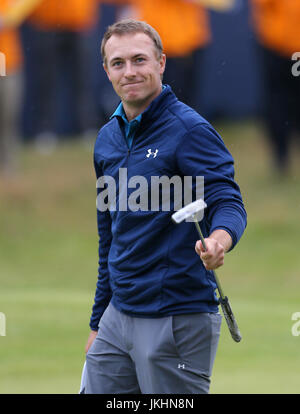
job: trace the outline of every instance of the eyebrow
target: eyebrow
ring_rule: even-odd
[[[131,59],[135,59],[139,57],[147,57],[147,55],[143,53],[139,53],[131,57]],[[125,59],[121,57],[115,57],[110,61],[110,65],[111,64],[116,61],[123,60]]]

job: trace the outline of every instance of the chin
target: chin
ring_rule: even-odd
[[[131,103],[139,103],[145,101],[147,99],[147,95],[137,94],[131,94],[124,97],[126,102]]]

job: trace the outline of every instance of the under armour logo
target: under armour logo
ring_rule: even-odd
[[[155,152],[151,152],[153,151],[150,149],[148,149],[148,152],[146,156],[148,158],[152,155],[154,159],[157,155],[158,151],[158,150],[157,148]]]
[[[185,369],[185,364],[180,364],[179,362],[178,367],[178,369]]]

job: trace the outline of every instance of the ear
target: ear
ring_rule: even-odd
[[[164,54],[162,54],[159,60],[160,70],[160,75],[162,76],[165,70],[166,64],[166,55]]]
[[[109,80],[110,81],[111,81],[108,68],[107,67],[105,63],[103,63],[103,66],[104,70],[106,73]]]

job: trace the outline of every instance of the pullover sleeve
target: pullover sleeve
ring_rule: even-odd
[[[112,295],[109,281],[108,258],[112,238],[111,229],[111,219],[109,211],[107,210],[103,212],[97,209],[97,224],[99,240],[99,257],[98,278],[97,282],[93,308],[92,309],[92,314],[90,320],[90,328],[93,330],[98,330],[98,325],[101,317],[109,303]],[[97,180],[103,175],[100,167],[94,159],[94,164]],[[97,189],[97,196],[99,193],[99,189]]]
[[[177,161],[181,174],[189,176],[204,176],[204,200],[207,205],[204,217],[204,224],[210,234],[217,229],[225,229],[232,237],[232,250],[241,237],[247,225],[247,215],[244,206],[239,186],[234,179],[234,160],[230,153],[227,149],[222,139],[210,124],[201,123],[192,128],[183,138],[177,148]]]

